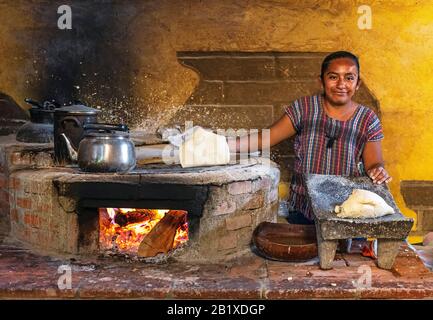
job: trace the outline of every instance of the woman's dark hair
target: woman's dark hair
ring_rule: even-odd
[[[322,63],[321,70],[321,74],[320,76],[323,82],[323,80],[324,74],[328,67],[331,62],[332,61],[336,59],[343,58],[347,58],[352,60],[355,64],[357,68],[358,72],[358,79],[359,81],[360,73],[360,68],[359,61],[357,56],[347,51],[338,51],[332,53],[325,57],[325,58]]]

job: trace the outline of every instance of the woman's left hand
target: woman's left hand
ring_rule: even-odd
[[[368,177],[369,176],[373,181],[373,183],[378,184],[382,184],[383,182],[388,183],[392,180],[392,178],[387,172],[384,167],[380,166],[367,170]]]

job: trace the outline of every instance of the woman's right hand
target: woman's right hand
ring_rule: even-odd
[[[386,170],[383,166],[378,166],[367,171],[368,176],[373,180],[373,183],[378,184],[382,184],[383,182],[388,183],[392,180],[392,179],[391,175],[390,177]]]

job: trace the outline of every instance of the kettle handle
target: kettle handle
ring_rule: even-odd
[[[80,121],[75,117],[71,116],[67,116],[61,120],[60,123],[62,128],[65,129],[65,122],[67,121],[71,121],[75,123],[76,125],[76,127],[82,127],[82,125]]]

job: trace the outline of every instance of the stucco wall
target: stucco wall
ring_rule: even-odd
[[[111,26],[113,40],[107,33],[102,38],[107,43],[96,51],[100,57],[111,48],[116,48],[116,56],[127,56],[135,71],[118,83],[127,81],[128,97],[125,104],[120,104],[121,96],[111,97],[108,103],[92,95],[95,87],[87,84],[92,81],[82,77],[83,88],[80,94],[90,101],[121,116],[126,109],[135,110],[132,115],[122,115],[126,119],[133,119],[134,125],[152,131],[156,126],[168,121],[188,98],[199,80],[197,74],[179,64],[176,57],[177,51],[275,51],[326,52],[344,49],[352,51],[360,57],[362,78],[380,102],[385,138],[383,146],[388,169],[394,178],[390,186],[398,204],[406,215],[414,217],[414,213],[405,206],[399,190],[401,180],[433,180],[433,139],[431,103],[433,99],[433,78],[430,73],[433,68],[433,4],[430,0],[322,1],[314,0],[292,1],[273,0],[241,1],[204,0],[166,1],[132,1],[99,2],[95,1],[74,1],[73,7],[90,13],[98,7],[113,6],[109,13],[115,17],[115,27]],[[40,70],[37,61],[41,52],[34,49],[37,39],[62,37],[66,31],[52,31],[56,28],[57,6],[69,2],[33,1],[3,1],[0,5],[0,90],[20,101],[25,97],[37,94],[35,87]],[[358,5],[371,5],[373,22],[372,30],[358,30]],[[88,70],[92,70],[92,61],[85,61]],[[104,31],[104,24],[100,24],[96,32]]]

